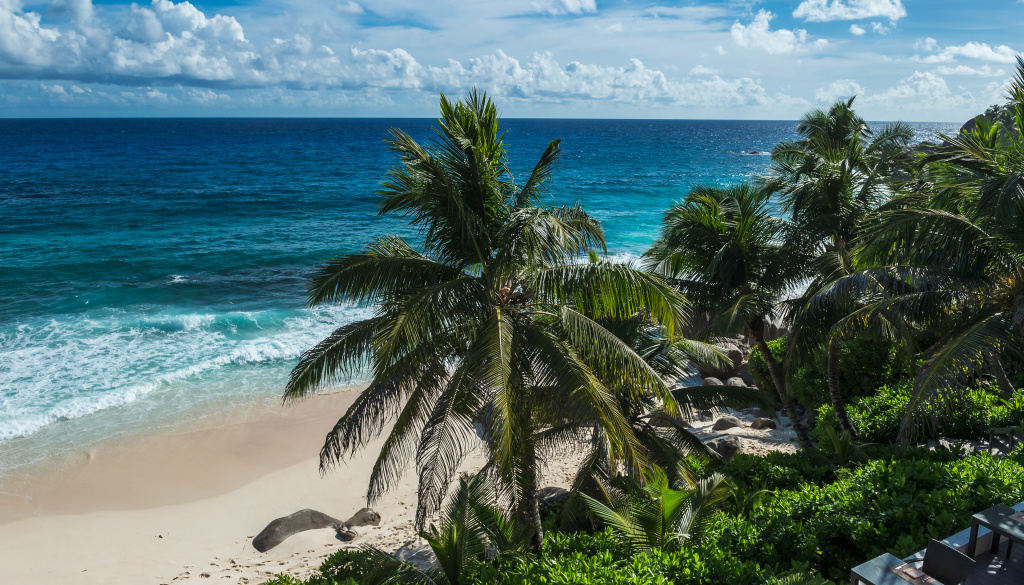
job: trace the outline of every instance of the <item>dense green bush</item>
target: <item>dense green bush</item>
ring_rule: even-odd
[[[863,339],[851,339],[842,343],[839,356],[840,383],[846,400],[872,395],[877,388],[895,383],[907,377],[909,369],[908,362],[895,345],[880,343]],[[827,375],[827,350],[822,347],[812,354],[789,366],[790,376],[790,389],[793,399],[803,405],[815,409],[822,405],[830,402]],[[748,358],[750,372],[757,385],[768,390],[775,390],[768,369],[758,349],[754,347]],[[781,338],[768,343],[770,349],[778,361],[782,364],[787,356],[786,338]]]
[[[1013,400],[1005,405],[989,388],[969,389],[949,408],[936,404],[924,406],[919,417],[924,427],[924,438],[945,437],[959,439],[978,439],[983,437],[985,427],[989,425],[1018,425],[1024,423],[1024,392],[1018,390]],[[911,381],[907,380],[897,385],[880,387],[874,395],[858,399],[847,407],[848,413],[862,440],[869,442],[889,442],[896,436],[909,403],[912,391]],[[839,427],[831,404],[825,404],[818,409],[818,428],[813,431],[814,437],[823,444],[825,426]]]
[[[774,582],[775,577],[792,572],[813,572],[844,583],[851,567],[886,552],[903,557],[925,547],[928,538],[944,538],[969,526],[971,514],[999,502],[1012,505],[1024,499],[1024,445],[1006,457],[914,448],[901,451],[893,447],[880,449],[873,460],[861,466],[839,469],[803,454],[774,453],[763,458],[740,454],[715,469],[733,477],[737,487],[737,501],[718,515],[706,538],[679,551],[633,554],[612,531],[565,533],[551,529],[547,534],[542,558],[513,554],[470,568],[465,582],[475,584],[524,585],[536,583],[563,584],[761,585]],[[340,551],[330,556],[307,585],[359,585],[359,578],[374,566],[361,551]],[[303,582],[279,575],[269,585],[299,585]],[[769,489],[765,496],[756,500],[750,495]]]
[[[375,563],[372,558],[367,552],[360,550],[350,550],[342,549],[328,556],[321,565],[318,572],[307,581],[305,585],[357,585],[359,577],[368,573],[375,568]]]
[[[748,366],[750,374],[756,385],[763,390],[775,393],[775,386],[771,378],[767,365],[762,356],[759,348],[753,347],[748,356]],[[780,338],[775,340],[766,342],[772,354],[780,364],[784,361],[786,352],[785,343],[785,338]]]
[[[852,567],[887,551],[902,557],[924,547],[928,538],[944,538],[969,526],[971,514],[997,503],[1014,504],[1024,499],[1022,454],[1002,460],[986,454],[962,457],[949,453],[912,450],[903,456],[875,460],[859,468],[836,470],[836,481],[819,485],[811,482],[791,490],[780,490],[746,513],[722,514],[716,546],[744,560],[755,561],[763,566],[800,567],[805,563],[828,578],[843,580]],[[793,455],[793,469],[804,469],[803,456]]]
[[[543,558],[523,557],[509,557],[492,564],[480,565],[479,570],[469,581],[474,584],[529,585],[540,583],[554,584],[677,585],[706,585],[759,584],[770,574],[753,562],[740,561],[727,551],[712,547],[706,550],[686,549],[677,551],[634,554],[610,531],[595,533],[566,534],[555,532],[547,534]]]

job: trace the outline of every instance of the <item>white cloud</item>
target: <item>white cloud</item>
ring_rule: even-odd
[[[816,101],[830,104],[839,99],[846,99],[864,93],[863,87],[853,80],[849,79],[840,79],[833,82],[826,86],[818,88],[815,93],[815,97]]]
[[[744,25],[737,21],[732,25],[731,34],[734,42],[740,47],[761,49],[770,54],[777,54],[790,53],[811,47],[820,48],[827,44],[827,40],[819,39],[811,43],[806,42],[808,37],[806,30],[800,29],[793,30],[779,29],[774,31],[770,30],[770,21],[775,17],[774,13],[761,9],[749,25]]]
[[[851,24],[850,29],[851,34],[857,36],[861,36],[865,34],[866,30],[862,27],[856,24]]]
[[[887,107],[911,108],[923,106],[933,110],[974,109],[982,107],[970,92],[953,93],[950,89],[944,78],[931,72],[925,72],[915,71],[913,74],[901,80],[894,86],[879,94],[870,94],[865,96],[862,103],[881,105]]]
[[[720,73],[720,71],[716,69],[710,67],[706,67],[702,65],[698,65],[694,67],[689,71],[689,75],[716,75]]]
[[[617,67],[574,61],[562,66],[549,51],[537,53],[522,61],[499,50],[478,57],[427,65],[402,48],[382,49],[358,47],[338,52],[305,34],[282,35],[265,43],[250,42],[237,19],[222,15],[208,16],[188,2],[153,0],[151,6],[132,5],[114,27],[95,24],[89,0],[77,0],[80,24],[60,29],[42,24],[40,16],[23,10],[9,0],[0,0],[0,77],[29,77],[90,83],[98,80],[141,88],[93,95],[92,99],[124,104],[217,103],[230,99],[224,89],[355,90],[366,93],[400,91],[453,93],[477,86],[508,100],[559,101],[585,100],[658,103],[709,107],[769,104],[786,96],[769,97],[759,83],[749,78],[723,79],[712,68],[696,68],[690,73],[703,78],[674,80],[634,58]],[[805,32],[767,31],[768,16],[761,16],[765,31],[751,30],[741,37],[756,43],[772,43],[788,52],[806,43]],[[567,9],[591,10],[594,0],[564,0],[559,4]],[[338,5],[352,12],[356,3]],[[74,96],[57,84],[68,100]],[[180,87],[169,93],[161,88]]]
[[[894,22],[907,15],[906,11],[902,4],[901,0],[805,0],[793,11],[793,16],[812,22],[826,22],[838,20],[851,20],[884,17]]]
[[[762,105],[773,101],[759,84],[748,78],[726,80],[716,75],[706,79],[685,82],[670,80],[663,72],[648,68],[639,59],[632,59],[622,68],[572,62],[562,67],[549,52],[537,53],[524,63],[498,50],[493,54],[468,60],[467,65],[451,59],[445,67],[428,67],[418,72],[421,86],[428,90],[454,92],[477,86],[493,94],[515,99],[562,101],[576,99],[660,103],[693,106]]]
[[[964,65],[958,65],[954,67],[944,66],[940,66],[936,68],[936,73],[943,75],[960,75],[990,77],[1000,77],[1006,74],[1003,69],[994,69],[987,64],[981,67],[975,68]]]
[[[335,5],[335,9],[339,12],[343,13],[356,15],[365,13],[365,8],[357,2],[352,1],[340,3]]]
[[[1017,52],[1008,46],[1004,45],[994,47],[985,43],[969,42],[963,45],[947,46],[936,54],[918,59],[924,62],[933,63],[953,62],[959,57],[999,63],[1016,63]]]
[[[873,31],[878,34],[884,35],[892,31],[890,28],[885,26],[879,22],[872,22],[871,25]]]
[[[535,11],[556,15],[571,14],[578,15],[596,12],[596,0],[545,0],[542,2],[534,2]]]

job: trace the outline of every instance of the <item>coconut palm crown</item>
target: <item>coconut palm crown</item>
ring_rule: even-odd
[[[395,129],[387,143],[401,161],[383,184],[381,214],[399,214],[417,228],[423,243],[418,247],[395,235],[378,238],[361,253],[340,256],[317,268],[309,288],[309,304],[352,303],[373,306],[373,317],[343,326],[302,355],[286,387],[285,400],[299,398],[368,368],[373,378],[327,436],[321,452],[322,471],[346,459],[391,425],[371,475],[367,496],[370,504],[396,483],[412,458],[419,476],[418,527],[440,506],[465,455],[483,439],[498,486],[519,535],[539,551],[543,539],[537,502],[540,429],[570,422],[600,426],[614,460],[636,466],[644,465],[644,455],[614,395],[603,380],[610,374],[630,380],[632,390],[653,396],[670,409],[675,400],[662,378],[633,350],[597,322],[601,319],[644,315],[671,337],[685,318],[685,300],[660,277],[610,260],[578,261],[588,250],[605,248],[600,224],[576,206],[553,208],[539,205],[560,153],[558,140],[549,143],[523,184],[518,184],[508,169],[497,109],[485,95],[472,91],[464,101],[453,102],[442,96],[436,137],[426,146]]]
[[[797,127],[798,140],[779,143],[772,151],[771,178],[782,183],[781,206],[790,216],[794,226],[816,250],[811,268],[814,276],[803,295],[789,303],[792,331],[787,347],[790,353],[788,362],[795,362],[795,354],[809,352],[823,344],[827,345],[828,381],[831,401],[841,426],[855,438],[858,434],[846,412],[839,373],[839,355],[840,343],[834,325],[845,315],[857,308],[856,302],[849,306],[820,302],[819,295],[829,284],[857,270],[854,241],[865,218],[886,201],[891,193],[889,184],[914,133],[909,126],[900,122],[887,125],[876,135],[865,121],[852,110],[854,98],[838,101],[827,110],[816,109],[804,115]]]
[[[773,214],[772,201],[780,187],[777,182],[763,184],[741,183],[725,188],[699,186],[691,190],[683,201],[672,206],[665,215],[660,237],[646,255],[647,267],[655,273],[665,275],[682,291],[697,309],[711,316],[717,332],[727,335],[745,331],[751,336],[764,356],[781,401],[791,419],[801,445],[810,447],[811,443],[789,397],[782,368],[768,350],[765,337],[766,326],[779,315],[781,302],[789,292],[806,278],[810,246],[792,239],[800,234],[794,231],[791,223]]]

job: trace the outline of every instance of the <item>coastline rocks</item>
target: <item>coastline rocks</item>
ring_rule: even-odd
[[[739,439],[735,437],[721,437],[712,440],[707,443],[708,447],[726,459],[729,459],[739,451],[741,444]]]
[[[703,379],[703,385],[708,386],[720,386],[724,385],[723,381],[718,378],[714,377],[707,377]]]
[[[726,386],[739,387],[743,387],[748,386],[742,378],[737,376],[738,377],[733,377],[726,380],[725,383]]]
[[[347,542],[355,539],[358,534],[354,529],[355,527],[366,526],[379,526],[381,519],[380,514],[369,508],[362,508],[353,515],[349,520],[342,524],[334,526],[336,532],[336,536],[341,540]]]
[[[335,527],[341,524],[339,520],[312,509],[304,509],[290,515],[273,520],[253,539],[252,544],[255,549],[260,552],[265,552],[275,547],[289,537],[297,533],[309,530],[316,529]]]
[[[767,418],[756,418],[751,424],[752,429],[760,430],[765,429],[776,429],[777,425],[773,419]]]
[[[339,539],[347,542],[353,539],[358,535],[352,528],[360,526],[379,525],[381,518],[378,513],[368,508],[358,510],[348,521],[343,522],[316,510],[304,509],[287,516],[278,518],[271,522],[253,539],[252,544],[255,549],[260,552],[265,552],[275,547],[292,535],[309,530],[327,528],[334,528]]]
[[[726,416],[718,419],[712,427],[712,431],[719,431],[742,426],[743,424],[741,420],[732,416]]]

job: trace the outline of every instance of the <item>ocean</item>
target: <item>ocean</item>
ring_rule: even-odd
[[[431,138],[432,119],[64,119],[60,120],[0,120],[0,436],[0,475],[43,458],[87,447],[105,439],[172,426],[226,408],[279,399],[288,374],[302,352],[338,326],[370,315],[366,307],[336,306],[308,310],[304,305],[306,277],[315,265],[335,255],[356,252],[375,237],[393,232],[415,240],[416,235],[397,217],[377,217],[378,184],[396,160],[382,141],[391,127],[402,128],[421,141]],[[527,174],[549,140],[562,137],[563,159],[551,187],[550,205],[580,204],[604,224],[610,255],[638,257],[655,238],[664,209],[697,183],[727,184],[766,171],[772,145],[795,136],[795,122],[772,121],[504,120],[512,169]],[[918,141],[958,130],[951,124],[914,124]]]

